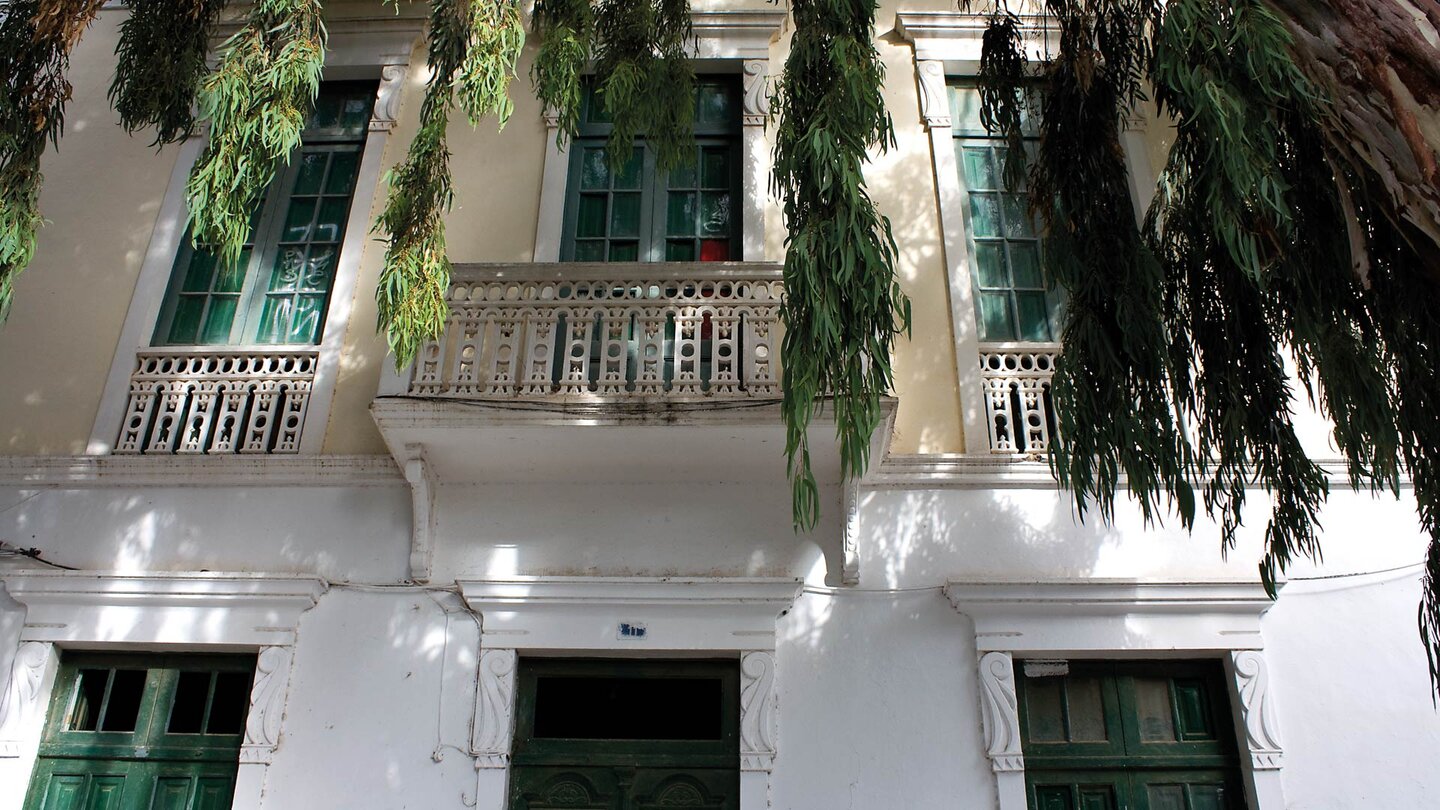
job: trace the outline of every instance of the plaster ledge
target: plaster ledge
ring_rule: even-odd
[[[197,487],[264,486],[402,486],[405,478],[389,455],[154,455],[0,456],[0,486],[66,488],[89,488],[154,486]]]

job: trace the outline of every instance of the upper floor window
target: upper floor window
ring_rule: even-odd
[[[315,344],[320,341],[376,91],[373,82],[328,82],[323,85],[297,151],[277,175],[253,215],[250,235],[236,267],[223,267],[209,250],[193,248],[187,235],[179,252],[154,337],[155,345]]]
[[[697,80],[695,123],[695,161],[664,174],[657,170],[654,153],[642,136],[637,138],[629,161],[618,173],[610,168],[606,147],[611,125],[597,96],[588,90],[582,109],[580,130],[571,147],[561,258],[568,261],[726,261],[740,257],[740,159],[741,107],[738,82],[718,77]]]
[[[971,84],[951,83],[948,88],[955,156],[961,187],[966,199],[965,217],[969,260],[975,295],[976,316],[981,342],[1031,341],[1048,342],[1056,340],[1055,317],[1059,296],[1046,280],[1042,268],[1042,244],[1030,212],[1024,185],[1014,191],[1006,190],[1004,175],[1007,150],[1004,140],[989,134],[981,123],[979,91]]]
[[[1224,678],[1218,662],[1025,662],[1019,669],[1017,684],[1029,807],[1033,810],[1060,810],[1142,808],[1153,810],[1239,810],[1245,806]]]

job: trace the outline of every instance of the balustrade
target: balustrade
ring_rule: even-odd
[[[669,263],[661,265],[568,263],[456,266],[449,291],[450,313],[443,336],[421,346],[406,390],[410,396],[462,399],[557,401],[674,401],[779,397],[779,310],[783,295],[779,267],[733,263]]]
[[[114,453],[297,453],[315,374],[317,349],[250,350],[202,347],[175,349],[146,349],[137,353],[136,371],[132,374],[126,411]]]
[[[1056,429],[1051,388],[1051,382],[1060,345],[1053,343],[992,343],[980,345],[980,360],[991,452],[1010,454],[1037,454],[1047,452]]]

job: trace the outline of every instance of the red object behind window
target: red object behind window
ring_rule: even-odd
[[[704,262],[719,261],[727,261],[729,258],[729,244],[728,240],[702,240],[700,246],[700,261]]]

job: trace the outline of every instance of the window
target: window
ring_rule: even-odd
[[[967,203],[965,214],[970,270],[975,290],[976,314],[981,342],[1029,341],[1046,343],[1056,339],[1054,313],[1059,298],[1046,282],[1041,264],[1042,244],[1029,211],[1023,184],[1016,192],[1007,191],[1003,178],[1007,150],[1003,139],[988,135],[980,119],[979,91],[972,85],[951,84],[948,88],[956,162]]]
[[[26,807],[30,810],[69,810],[73,808],[160,808],[180,810],[218,810],[231,805],[255,661],[254,656],[198,656],[176,657],[66,653],[62,660]]]
[[[1236,746],[1220,662],[1027,662],[1017,667],[1017,690],[1029,805],[1032,810],[1238,810],[1244,808]]]
[[[640,136],[625,167],[617,173],[609,167],[606,143],[611,127],[593,90],[587,92],[582,109],[580,131],[572,146],[561,259],[568,261],[726,261],[740,256],[740,150],[741,110],[738,82],[703,78],[697,81],[695,124],[695,161],[663,175],[656,170],[654,153]]]
[[[154,337],[155,345],[317,344],[320,340],[376,90],[371,82],[336,82],[323,84],[298,152],[287,166],[282,167],[253,216],[250,236],[237,268],[221,267],[212,253],[191,247],[188,233],[182,243]]]
[[[739,810],[738,661],[644,661],[521,659],[517,679],[518,710],[512,761],[509,806],[536,809],[553,807],[642,807],[679,806]]]

